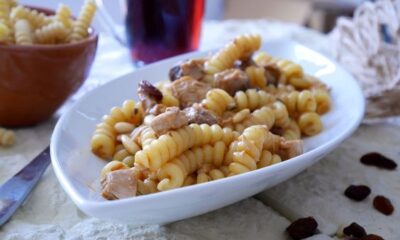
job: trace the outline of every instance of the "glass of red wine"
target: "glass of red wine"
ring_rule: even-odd
[[[114,36],[118,40],[130,49],[131,55],[135,63],[140,64],[145,64],[180,54],[196,50],[198,48],[200,36],[202,19],[204,10],[204,0],[124,0],[125,10],[126,8],[125,22],[126,38],[121,37],[115,28],[115,23],[111,18],[103,4],[103,0],[96,0],[102,21]]]

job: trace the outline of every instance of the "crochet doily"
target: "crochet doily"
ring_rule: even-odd
[[[332,53],[336,59],[352,73],[359,82],[368,101],[366,118],[378,118],[395,116],[400,114],[400,107],[398,103],[400,99],[400,0],[380,0],[375,2],[365,2],[356,10],[352,19],[342,17],[338,19],[335,29],[331,32],[329,36],[333,46]]]

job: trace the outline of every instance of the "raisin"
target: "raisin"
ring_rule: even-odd
[[[373,234],[369,234],[359,239],[360,240],[384,240],[383,238],[377,235]]]
[[[354,222],[348,226],[343,229],[343,232],[345,235],[360,238],[366,236],[367,234],[364,228],[356,223]]]
[[[282,74],[279,68],[276,64],[272,63],[273,64],[266,64],[268,65],[264,66],[265,70],[265,76],[267,80],[267,83],[270,84],[275,85],[273,86],[278,86],[280,78],[281,78],[281,74]]]
[[[368,197],[371,192],[371,191],[369,187],[364,185],[351,185],[345,190],[344,195],[347,197],[355,201],[361,201]]]
[[[308,217],[306,218],[302,218],[295,221],[291,224],[288,226],[286,230],[289,234],[294,240],[303,239],[314,235],[318,226],[318,224],[314,218],[312,217]]]
[[[363,164],[389,170],[393,170],[396,169],[397,165],[393,160],[386,157],[379,153],[375,152],[370,152],[372,153],[368,153],[362,156],[360,160]]]
[[[385,215],[390,215],[393,213],[394,209],[394,208],[391,202],[388,198],[387,198],[383,196],[379,195],[374,198],[373,203],[374,208]]]
[[[159,89],[158,89],[153,85],[149,82],[145,80],[141,80],[143,81],[140,81],[138,89],[138,94],[141,99],[148,98],[155,100],[156,102],[160,102],[162,100],[163,96]]]
[[[169,71],[169,78],[171,82],[176,80],[182,77],[183,76],[181,67],[181,63],[182,62],[178,63],[172,67]]]

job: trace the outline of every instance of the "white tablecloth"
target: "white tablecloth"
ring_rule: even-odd
[[[136,227],[126,224],[114,224],[89,217],[79,211],[61,188],[50,166],[36,188],[10,221],[0,229],[0,239],[226,239],[289,239],[284,230],[294,218],[312,215],[318,219],[320,234],[309,239],[332,239],[336,230],[340,225],[356,221],[367,228],[368,232],[380,234],[387,239],[400,239],[400,219],[398,209],[390,218],[375,211],[372,207],[372,196],[361,204],[352,202],[343,196],[344,189],[351,183],[363,183],[371,186],[373,194],[382,194],[389,197],[399,210],[400,204],[399,171],[387,172],[361,166],[358,162],[359,155],[370,150],[380,151],[394,158],[398,163],[399,153],[396,144],[400,139],[400,130],[388,125],[382,126],[363,126],[335,152],[300,175],[258,196],[265,204],[258,200],[252,198],[211,213],[164,226],[153,226]],[[294,25],[259,20],[247,21],[205,22],[200,49],[212,49],[220,46],[239,33],[258,32],[266,39],[291,38],[325,54],[329,54],[329,45],[325,37],[317,33]],[[17,130],[17,145],[10,149],[0,149],[0,183],[4,182],[26,164],[48,144],[51,133],[56,122],[54,118],[36,127]],[[127,50],[123,48],[111,38],[102,35],[98,52],[90,77],[81,89],[59,112],[66,110],[74,101],[85,93],[109,80],[133,70]]]

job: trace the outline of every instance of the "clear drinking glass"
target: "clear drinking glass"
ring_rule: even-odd
[[[115,24],[108,13],[104,5],[103,0],[96,0],[98,6],[101,14],[101,20],[117,39],[129,48],[131,53],[132,59],[136,62],[149,63],[176,55],[196,50],[198,48],[200,36],[202,19],[204,10],[204,0],[125,0],[121,1],[125,10],[125,26],[126,38],[121,37],[115,28]],[[121,39],[127,39],[125,42]]]

